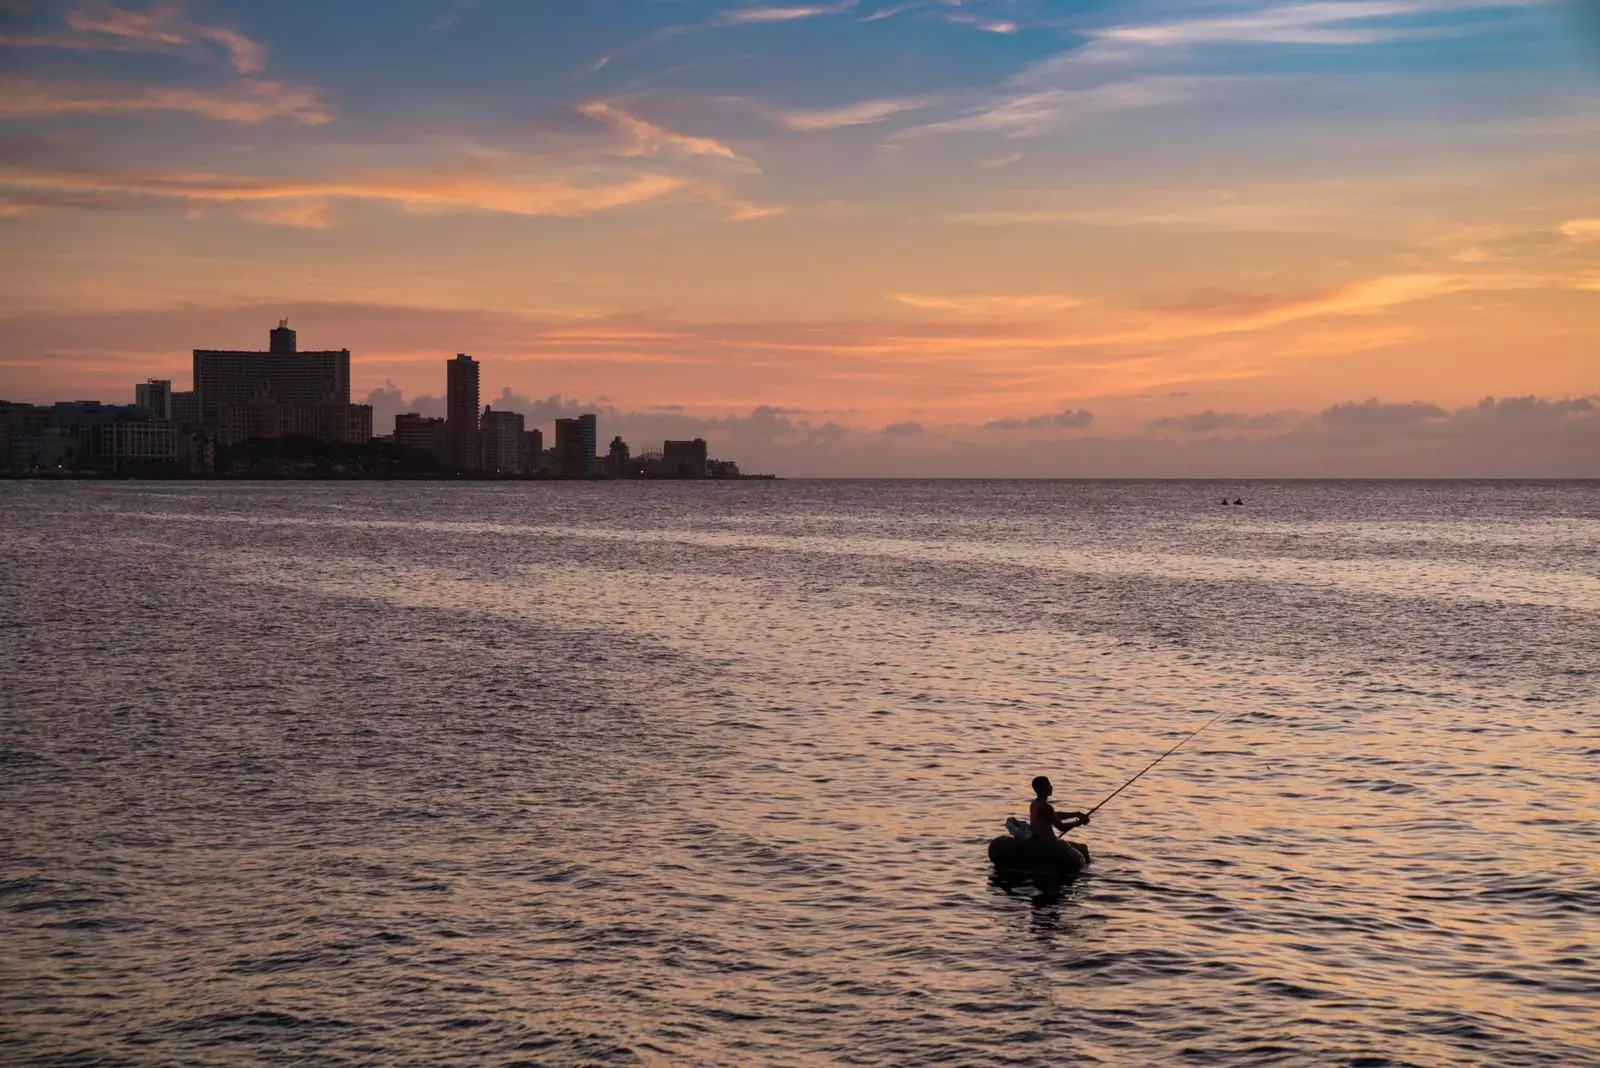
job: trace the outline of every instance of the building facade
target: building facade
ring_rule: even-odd
[[[114,422],[89,424],[78,428],[78,466],[122,475],[144,477],[176,474],[178,467],[177,431],[171,422]]]
[[[597,417],[593,414],[585,414],[575,418],[556,419],[554,450],[557,476],[569,478],[586,478],[595,476],[597,465]]]
[[[350,440],[360,432],[351,422],[360,416],[350,411],[349,350],[296,351],[296,335],[283,320],[271,333],[269,351],[193,350],[195,414],[198,425],[225,443],[251,439],[236,436],[248,427],[254,436],[285,436],[281,434],[253,434],[254,430],[286,425],[317,428],[311,433],[323,441]],[[264,407],[303,410],[296,412],[262,413]]]
[[[696,438],[691,441],[664,441],[662,453],[662,464],[663,474],[667,477],[690,478],[703,478],[707,476],[708,447],[705,440]]]
[[[526,445],[524,438],[524,418],[522,414],[508,411],[494,411],[486,405],[480,420],[480,435],[482,458],[481,469],[487,472],[505,475],[519,475],[525,472]]]
[[[447,465],[457,470],[476,470],[480,461],[479,427],[480,364],[464,353],[447,362]]]
[[[222,406],[213,430],[218,444],[226,446],[243,444],[250,441],[299,436],[310,437],[320,442],[364,444],[372,438],[372,409],[370,405],[282,405],[263,397],[248,403]]]
[[[149,379],[146,383],[135,384],[135,402],[136,406],[150,413],[153,420],[169,422],[174,421],[172,384],[170,380]]]
[[[200,425],[197,395],[193,390],[172,392],[171,400],[173,421],[182,429],[198,429]]]
[[[606,474],[610,479],[632,477],[633,473],[633,467],[629,447],[620,436],[615,436],[609,447],[606,464]]]
[[[426,452],[435,457],[442,467],[447,461],[448,449],[445,420],[441,418],[429,418],[416,413],[404,413],[395,416],[394,437],[396,445]]]
[[[544,465],[544,444],[542,431],[537,429],[524,431],[524,472],[530,474],[538,474]]]

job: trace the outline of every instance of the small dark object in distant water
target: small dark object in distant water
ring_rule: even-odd
[[[1236,498],[1233,502],[1234,505],[1243,505],[1244,502],[1240,499]]]
[[[1075,878],[1090,862],[1087,847],[1062,840],[1047,842],[1025,841],[1008,834],[995,837],[989,844],[988,855],[998,871],[1014,874],[1034,875],[1065,879]]]

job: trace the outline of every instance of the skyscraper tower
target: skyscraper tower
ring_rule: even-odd
[[[466,354],[458,354],[455,359],[447,362],[447,464],[454,469],[472,471],[480,468],[479,439],[479,364]]]
[[[274,354],[285,355],[297,353],[297,333],[288,326],[288,319],[280,319],[278,327],[270,331],[269,353]]]

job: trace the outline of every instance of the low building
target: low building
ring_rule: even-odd
[[[395,416],[394,441],[396,445],[429,453],[436,458],[442,467],[446,462],[448,454],[447,424],[445,419],[425,417],[418,413],[404,413]]]
[[[496,411],[486,405],[480,418],[479,432],[482,454],[481,469],[487,472],[505,475],[519,475],[525,473],[526,445],[524,438],[524,417],[520,412]]]
[[[78,428],[78,467],[137,477],[168,476],[178,472],[178,453],[176,427],[170,422],[143,421],[121,421],[88,424]]]

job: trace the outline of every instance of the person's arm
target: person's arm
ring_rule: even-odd
[[[1078,812],[1063,814],[1053,814],[1053,821],[1058,830],[1064,832],[1089,823],[1090,819],[1086,813]]]

